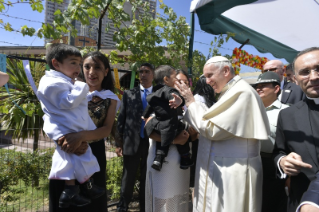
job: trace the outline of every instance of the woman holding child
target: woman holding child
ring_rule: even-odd
[[[104,138],[109,136],[112,130],[116,112],[119,107],[120,102],[116,95],[113,93],[114,89],[113,78],[110,71],[110,66],[107,57],[100,52],[96,51],[87,54],[83,59],[83,72],[84,78],[89,88],[89,92],[87,96],[89,116],[90,116],[97,128],[95,130],[72,133],[63,136],[59,141],[62,150],[66,152],[81,155],[87,150],[89,142],[93,155],[96,157],[101,170],[92,176],[95,185],[106,189],[106,164],[105,143]],[[74,211],[78,212],[83,211],[107,211],[107,197],[106,193],[102,196],[96,199],[91,200],[90,204],[83,207],[72,207],[64,209],[59,208],[59,199],[64,187],[64,182],[60,180],[50,180],[50,185],[49,189],[50,197],[50,204],[49,206],[50,212],[63,211]],[[79,142],[81,143],[80,147],[76,149],[72,148]]]
[[[158,134],[152,133],[150,141],[149,154],[147,164],[146,191],[146,211],[184,212],[189,210],[189,189],[190,169],[180,169],[180,163],[181,157],[175,145],[170,145],[169,148],[168,154],[165,158],[165,161],[160,171],[153,169],[152,167],[156,153],[156,143],[159,142],[161,137]],[[173,144],[185,144],[189,137],[189,133],[184,130],[174,139]],[[188,77],[182,71],[176,70],[176,80],[181,80],[188,84]],[[197,134],[196,132],[192,131],[192,132]]]

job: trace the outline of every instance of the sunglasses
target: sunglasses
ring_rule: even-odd
[[[262,74],[263,73],[270,71],[275,71],[279,68],[271,68],[273,69],[269,69],[263,70]]]

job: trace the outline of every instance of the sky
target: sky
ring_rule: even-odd
[[[44,22],[44,9],[42,13],[40,13],[32,10],[30,6],[26,3],[22,4],[15,4],[7,10],[0,14],[0,18],[5,22],[9,21],[12,26],[12,28],[18,30],[24,25],[32,26],[36,29],[41,28],[41,22]],[[44,40],[39,38],[35,36],[34,37],[24,36],[17,32],[9,32],[4,30],[0,24],[0,46],[44,46]],[[206,56],[209,54],[210,42],[214,40],[214,35],[209,34],[201,30],[198,21],[197,15],[195,13],[195,26],[194,45],[193,49],[202,52]],[[176,12],[177,16],[182,16],[186,17],[187,23],[190,23],[191,14],[190,13],[190,6],[191,0],[163,0],[164,4],[165,4],[172,8]],[[223,54],[221,55],[227,54],[232,55],[232,52],[235,47],[239,47],[242,45],[231,39],[218,50]],[[266,57],[269,59],[276,59],[269,53],[264,54],[257,51],[253,46],[249,45],[245,45],[242,49],[248,52],[249,54],[258,55],[261,57]],[[255,72],[260,70],[241,65],[241,73],[248,72]],[[281,59],[285,65],[288,61]],[[161,11],[157,5],[157,12]],[[6,15],[12,16],[8,18]]]

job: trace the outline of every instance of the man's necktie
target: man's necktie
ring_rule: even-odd
[[[147,99],[146,101],[147,93],[147,89],[144,89],[142,98],[143,110],[146,108],[147,104]],[[140,137],[143,138],[144,138],[144,128],[145,122],[146,121],[142,120],[140,132]]]

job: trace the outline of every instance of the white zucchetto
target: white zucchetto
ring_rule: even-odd
[[[205,65],[218,62],[230,62],[226,57],[220,56],[215,56],[211,58],[205,63]]]

